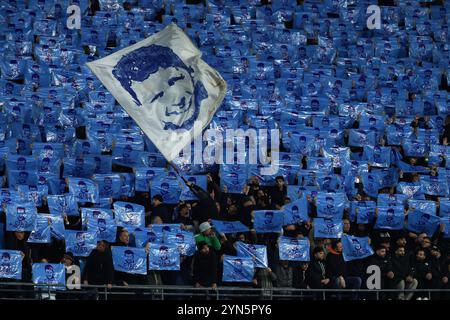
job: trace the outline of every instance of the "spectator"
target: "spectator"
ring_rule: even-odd
[[[399,290],[415,290],[418,285],[417,279],[413,278],[413,272],[410,261],[410,257],[406,255],[406,249],[402,246],[398,246],[395,251],[395,254],[392,259],[392,270],[394,274],[394,278],[395,288]],[[397,300],[411,300],[415,292],[399,292],[397,296]],[[396,242],[399,243],[399,241]]]
[[[412,265],[413,269],[413,275],[412,273],[413,278],[417,279],[418,283],[417,289],[428,289],[432,288],[432,269],[430,264],[427,260],[426,250],[419,248],[416,252],[414,261]],[[424,292],[421,292],[417,294],[418,299],[428,299],[428,295]]]
[[[152,218],[156,217],[160,217],[162,219],[163,223],[171,223],[172,221],[172,217],[163,201],[163,199],[161,195],[158,194],[152,197],[152,211],[151,216]]]
[[[212,229],[211,225],[207,222],[204,222],[200,224],[199,229],[200,233],[196,235],[195,236],[195,240],[198,245],[201,242],[206,242],[210,248],[214,249],[215,251],[220,250],[221,246],[220,242],[215,233]]]
[[[86,264],[84,268],[82,277],[84,285],[106,285],[110,290],[114,282],[114,275],[113,262],[111,252],[108,243],[105,241],[99,241],[95,249],[91,252],[86,261]],[[125,236],[123,234],[122,238]]]
[[[309,276],[309,272],[308,267],[309,269],[309,263],[307,262],[301,262],[299,266],[298,267],[294,269],[293,278],[293,284],[294,288],[299,289],[307,289],[311,287],[309,285],[310,281]]]
[[[205,241],[201,241],[197,243],[198,251],[195,253],[194,260],[193,274],[195,286],[196,288],[200,288],[209,287],[216,290],[218,281],[217,276],[217,258],[215,250],[210,249],[209,245]]]
[[[310,264],[309,269],[310,286],[314,289],[324,289],[328,288],[331,289],[335,289],[339,288],[339,283],[337,279],[331,279],[330,275],[329,270],[326,269],[325,257],[325,250],[321,247],[315,247],[313,251],[313,259]]]

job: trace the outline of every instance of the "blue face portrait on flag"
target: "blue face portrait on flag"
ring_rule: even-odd
[[[113,243],[116,241],[116,236],[117,228],[115,222],[111,219],[99,218],[97,219],[92,219],[88,220],[88,231],[90,231],[96,233],[97,237],[97,241],[104,240]]]
[[[398,206],[394,207],[378,207],[378,216],[374,228],[377,229],[400,230],[403,229],[404,219],[404,211],[402,206]]]
[[[50,285],[50,288],[56,290],[65,290],[65,266],[62,264],[37,263],[33,263],[32,268],[32,273],[33,283],[41,285],[45,285],[46,287]]]
[[[342,237],[343,253],[343,257],[345,261],[349,261],[361,259],[371,256],[374,252],[369,243],[369,237],[356,237],[347,235],[343,235]]]
[[[223,264],[223,276],[222,278],[223,282],[250,282],[253,280],[254,272],[255,272],[253,258],[237,257],[224,255]]]
[[[147,257],[145,249],[128,247],[120,247],[114,246],[112,248],[113,262],[114,270],[127,273],[134,274],[147,274],[146,265]]]
[[[12,203],[7,205],[6,214],[6,220],[7,224],[6,231],[32,231],[34,227],[34,223],[37,215],[37,211],[34,203],[13,204]]]
[[[22,276],[22,255],[20,251],[14,250],[0,250],[0,279],[12,279],[21,280]]]
[[[161,244],[150,243],[149,262],[149,270],[180,270],[180,253],[176,245]]]
[[[289,261],[310,261],[310,247],[309,240],[305,238],[290,238],[282,236],[280,237],[278,245],[279,249],[279,254],[280,260]]]
[[[47,196],[47,200],[49,209],[51,214],[59,215],[78,216],[78,207],[75,196],[66,194],[68,195],[53,195]]]
[[[314,238],[341,238],[343,231],[343,223],[341,219],[314,218]]]
[[[43,215],[38,215],[35,220],[34,228],[33,229],[27,241],[27,242],[32,243],[50,243],[51,237],[51,226],[47,216]]]
[[[239,221],[226,221],[214,220],[213,218],[212,223],[215,229],[220,233],[229,234],[243,232],[248,232],[249,228],[247,227]]]
[[[308,210],[306,197],[302,198],[294,201],[293,202],[283,206],[282,210],[283,212],[283,225],[295,224],[304,221],[308,220]]]
[[[66,231],[65,244],[66,242],[66,252],[72,252],[74,256],[83,257],[87,257],[96,246],[97,242],[97,238],[95,232],[73,231]]]
[[[256,268],[267,268],[268,266],[267,251],[267,247],[263,245],[247,244],[240,241],[239,242],[238,240],[236,250],[237,248],[237,256],[242,257],[249,257],[253,259],[254,259]]]
[[[259,211],[254,211],[254,228],[257,233],[276,233],[281,232],[283,221],[283,212],[279,210],[275,211],[265,210],[261,210]]]
[[[196,245],[193,233],[189,232],[182,231],[180,232],[166,232],[164,236],[165,236],[164,243],[167,244],[172,244],[176,245],[181,256],[193,256],[196,250]]]
[[[113,204],[116,220],[118,226],[126,227],[141,228],[145,228],[145,208],[142,206],[137,204],[117,201]]]
[[[408,214],[408,220],[407,229],[413,232],[418,233],[426,233],[431,238],[440,226],[440,218],[434,215],[425,212],[419,211],[414,211]]]

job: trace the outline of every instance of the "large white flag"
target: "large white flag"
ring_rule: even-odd
[[[204,62],[201,58],[201,53],[179,27],[172,23],[161,31],[146,39],[103,58],[87,64],[90,68],[126,111],[135,121],[165,157],[169,162],[177,157],[182,149],[195,138],[194,133],[194,122],[200,121],[203,130],[209,124],[214,114],[224,98],[226,91],[226,83],[217,71]],[[196,129],[195,133],[200,134],[201,130]]]

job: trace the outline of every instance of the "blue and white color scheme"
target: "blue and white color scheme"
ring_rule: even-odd
[[[223,264],[223,273],[222,282],[251,282],[253,279],[255,270],[254,263],[252,258],[238,257],[224,255]]]
[[[71,230],[66,230],[66,252],[72,252],[74,256],[83,257],[87,257],[96,246],[97,242],[97,234],[94,232],[75,231]]]
[[[280,233],[282,229],[283,219],[283,212],[280,210],[259,210],[254,212],[254,229],[259,233]]]
[[[281,236],[278,243],[280,260],[293,261],[304,261],[302,262],[310,261],[310,244],[308,238],[293,238]]]
[[[263,245],[249,244],[244,243],[238,240],[236,249],[237,251],[237,256],[242,257],[251,257],[255,262],[255,267],[258,268],[268,268],[267,247]]]
[[[342,237],[343,253],[343,257],[345,261],[350,261],[354,260],[363,259],[370,256],[374,254],[373,250],[369,243],[369,237],[357,237],[349,235],[343,235]]]
[[[218,73],[201,59],[201,53],[194,45],[185,33],[176,25],[172,23],[163,30],[144,40],[101,59],[87,64],[94,73],[161,152],[169,162],[175,159],[183,148],[193,140],[194,121],[201,121],[202,126],[198,133],[209,124],[214,114],[224,98],[226,90],[226,83]],[[174,132],[179,129],[185,132]]]
[[[50,289],[57,290],[66,290],[65,285],[66,281],[65,276],[66,272],[64,264],[37,263],[33,263],[32,268],[32,277],[33,283],[41,285],[46,289],[50,285]]]
[[[177,245],[172,244],[170,245],[166,244],[162,244],[150,243],[149,260],[149,270],[180,270],[180,253]]]
[[[23,259],[21,251],[15,250],[0,250],[0,279],[10,279],[21,280],[22,276],[22,261]]]
[[[127,273],[134,274],[140,274],[144,275],[147,274],[147,255],[144,248],[140,248],[126,247],[114,246],[112,248],[113,262],[114,270]]]
[[[343,233],[343,223],[341,219],[332,219],[318,218],[314,218],[314,238],[341,238]]]
[[[229,234],[244,232],[248,232],[249,230],[250,229],[239,221],[226,221],[216,220],[212,219],[212,224],[216,230],[220,233]]]

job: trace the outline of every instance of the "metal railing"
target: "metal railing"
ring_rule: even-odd
[[[48,285],[18,282],[0,282],[0,299],[29,299],[34,300],[51,299],[73,299],[96,300],[125,299],[148,300],[187,300],[239,300],[246,299],[269,300],[378,300],[396,300],[398,295],[412,293],[430,300],[437,299],[450,299],[450,289],[406,289],[402,290],[394,289],[317,289],[273,288],[258,288],[232,287],[222,286],[215,289],[207,288],[196,288],[188,286],[152,285],[114,286],[110,288],[106,286],[81,285],[76,289],[69,289],[64,285]]]

